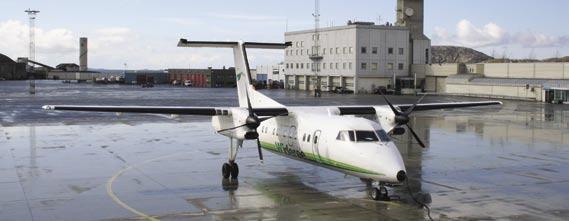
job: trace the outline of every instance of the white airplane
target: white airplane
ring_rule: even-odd
[[[423,143],[408,124],[410,115],[413,111],[493,105],[502,105],[497,101],[418,104],[421,100],[411,105],[394,105],[384,96],[388,105],[376,106],[323,106],[293,107],[283,105],[255,90],[251,83],[251,78],[246,49],[284,49],[291,46],[290,42],[284,43],[222,42],[189,41],[182,39],[178,43],[178,47],[203,47],[232,48],[234,56],[239,107],[184,107],[162,106],[93,106],[45,105],[42,109],[53,110],[146,113],[185,115],[203,115],[212,116],[212,124],[216,131],[230,139],[228,161],[222,165],[222,176],[226,179],[237,179],[239,171],[236,159],[238,148],[241,148],[244,140],[257,140],[259,159],[263,160],[262,149],[287,157],[327,168],[358,177],[374,185],[369,194],[373,200],[388,199],[388,192],[384,185],[396,185],[406,181],[407,177],[404,162],[390,135],[399,135],[405,133],[404,124],[423,148]],[[376,115],[378,122],[353,115]]]

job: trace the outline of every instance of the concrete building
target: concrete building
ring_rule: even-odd
[[[26,63],[22,63],[16,62],[8,57],[2,54],[0,54],[0,79],[7,80],[17,80],[28,79],[28,77],[26,71]]]
[[[80,40],[80,48],[79,63],[80,63],[79,67],[80,71],[87,71],[88,69],[88,41],[86,37],[81,37]]]
[[[423,0],[399,0],[398,5],[398,23],[394,26],[393,24],[377,25],[367,22],[348,22],[346,26],[331,27],[319,29],[318,34],[313,30],[294,31],[285,33],[285,41],[289,41],[293,44],[285,50],[285,87],[289,89],[312,90],[319,85],[323,91],[331,90],[336,87],[344,87],[359,93],[371,92],[378,87],[408,87],[413,84],[414,76],[410,71],[412,64],[430,64],[430,41],[423,33]]]

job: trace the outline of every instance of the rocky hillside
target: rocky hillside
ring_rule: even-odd
[[[483,53],[473,49],[464,47],[454,46],[432,46],[432,63],[435,64],[440,63],[438,64],[447,63],[478,63],[493,59],[494,58]]]

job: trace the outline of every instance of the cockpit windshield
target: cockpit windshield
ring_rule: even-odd
[[[355,131],[356,135],[356,141],[359,142],[375,142],[379,140],[377,136],[374,131]]]
[[[359,130],[354,131],[350,130],[345,130],[347,131],[339,131],[338,135],[337,136],[337,140],[345,141],[358,142],[379,142],[377,141],[385,142],[389,142],[390,140],[389,136],[387,134],[384,130],[369,131]]]

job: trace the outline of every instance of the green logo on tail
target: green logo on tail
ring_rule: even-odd
[[[237,73],[237,81],[239,81],[243,73],[241,71],[238,75]]]

